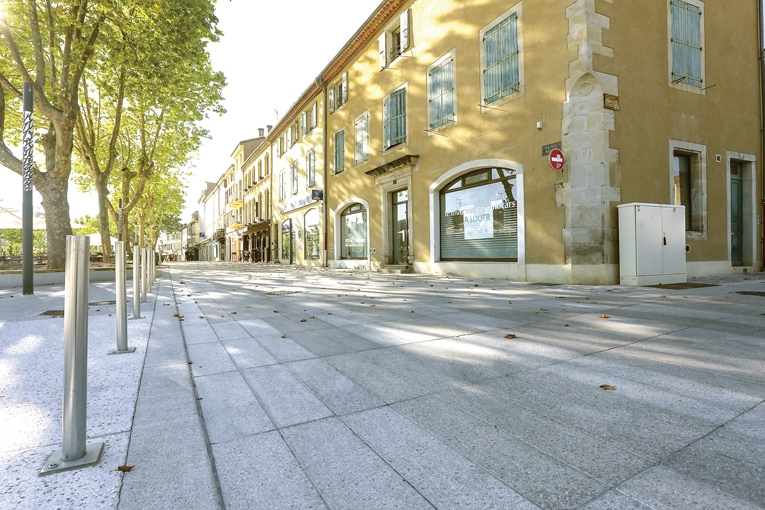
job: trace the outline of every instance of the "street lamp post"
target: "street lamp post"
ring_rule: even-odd
[[[23,294],[34,294],[33,276],[33,268],[33,191],[32,180],[33,158],[33,91],[31,83],[26,82],[23,86],[23,141],[22,164],[22,185],[23,189],[22,208],[22,249],[23,253],[22,272]]]

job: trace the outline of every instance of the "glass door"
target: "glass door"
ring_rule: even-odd
[[[741,266],[743,263],[743,218],[742,195],[742,170],[741,163],[731,162],[730,190],[731,222],[731,262],[733,266]]]
[[[393,237],[392,242],[392,255],[391,259],[393,265],[408,264],[409,252],[408,225],[408,190],[401,190],[391,194],[392,206],[392,233]]]

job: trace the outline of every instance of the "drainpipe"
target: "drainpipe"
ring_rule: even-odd
[[[323,266],[328,268],[328,247],[327,238],[329,213],[328,202],[328,160],[329,156],[328,149],[328,117],[327,94],[327,86],[320,74],[315,80],[316,85],[320,86],[322,90],[323,112],[323,178],[324,185],[323,196]]]
[[[761,137],[762,147],[761,158],[765,158],[765,30],[763,18],[765,14],[765,0],[758,0],[758,47],[760,70],[760,100],[761,122]],[[765,171],[763,171],[763,160],[761,159],[759,163],[762,186],[761,211],[759,218],[761,230],[761,242],[762,248],[761,255],[765,260]]]

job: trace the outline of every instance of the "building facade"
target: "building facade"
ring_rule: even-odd
[[[243,230],[229,240],[232,254],[243,250],[242,233],[250,236],[247,247],[264,245],[251,237],[268,230],[269,260],[285,263],[566,283],[619,283],[619,238],[617,205],[629,203],[671,204],[684,207],[687,274],[695,276],[762,270],[763,196],[759,14],[756,2],[684,0],[628,2],[622,0],[480,1],[436,0],[387,0],[378,7],[259,146],[258,155],[234,164],[224,182],[231,186],[229,231]],[[250,165],[266,159],[263,179]],[[260,224],[265,207],[272,218],[265,228]]]
[[[329,174],[327,185],[329,264],[337,267],[409,268],[422,273],[452,274],[567,283],[615,283],[619,281],[618,204],[632,202],[685,205],[688,275],[704,275],[762,268],[762,191],[757,4],[679,0],[644,3],[587,0],[542,2],[395,0],[384,3],[323,74],[330,103],[327,123]],[[332,93],[340,83],[343,100],[332,104]]]

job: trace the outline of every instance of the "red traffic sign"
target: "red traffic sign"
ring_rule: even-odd
[[[549,155],[549,160],[552,167],[555,171],[561,171],[565,163],[565,159],[561,150],[556,148],[551,151]]]

